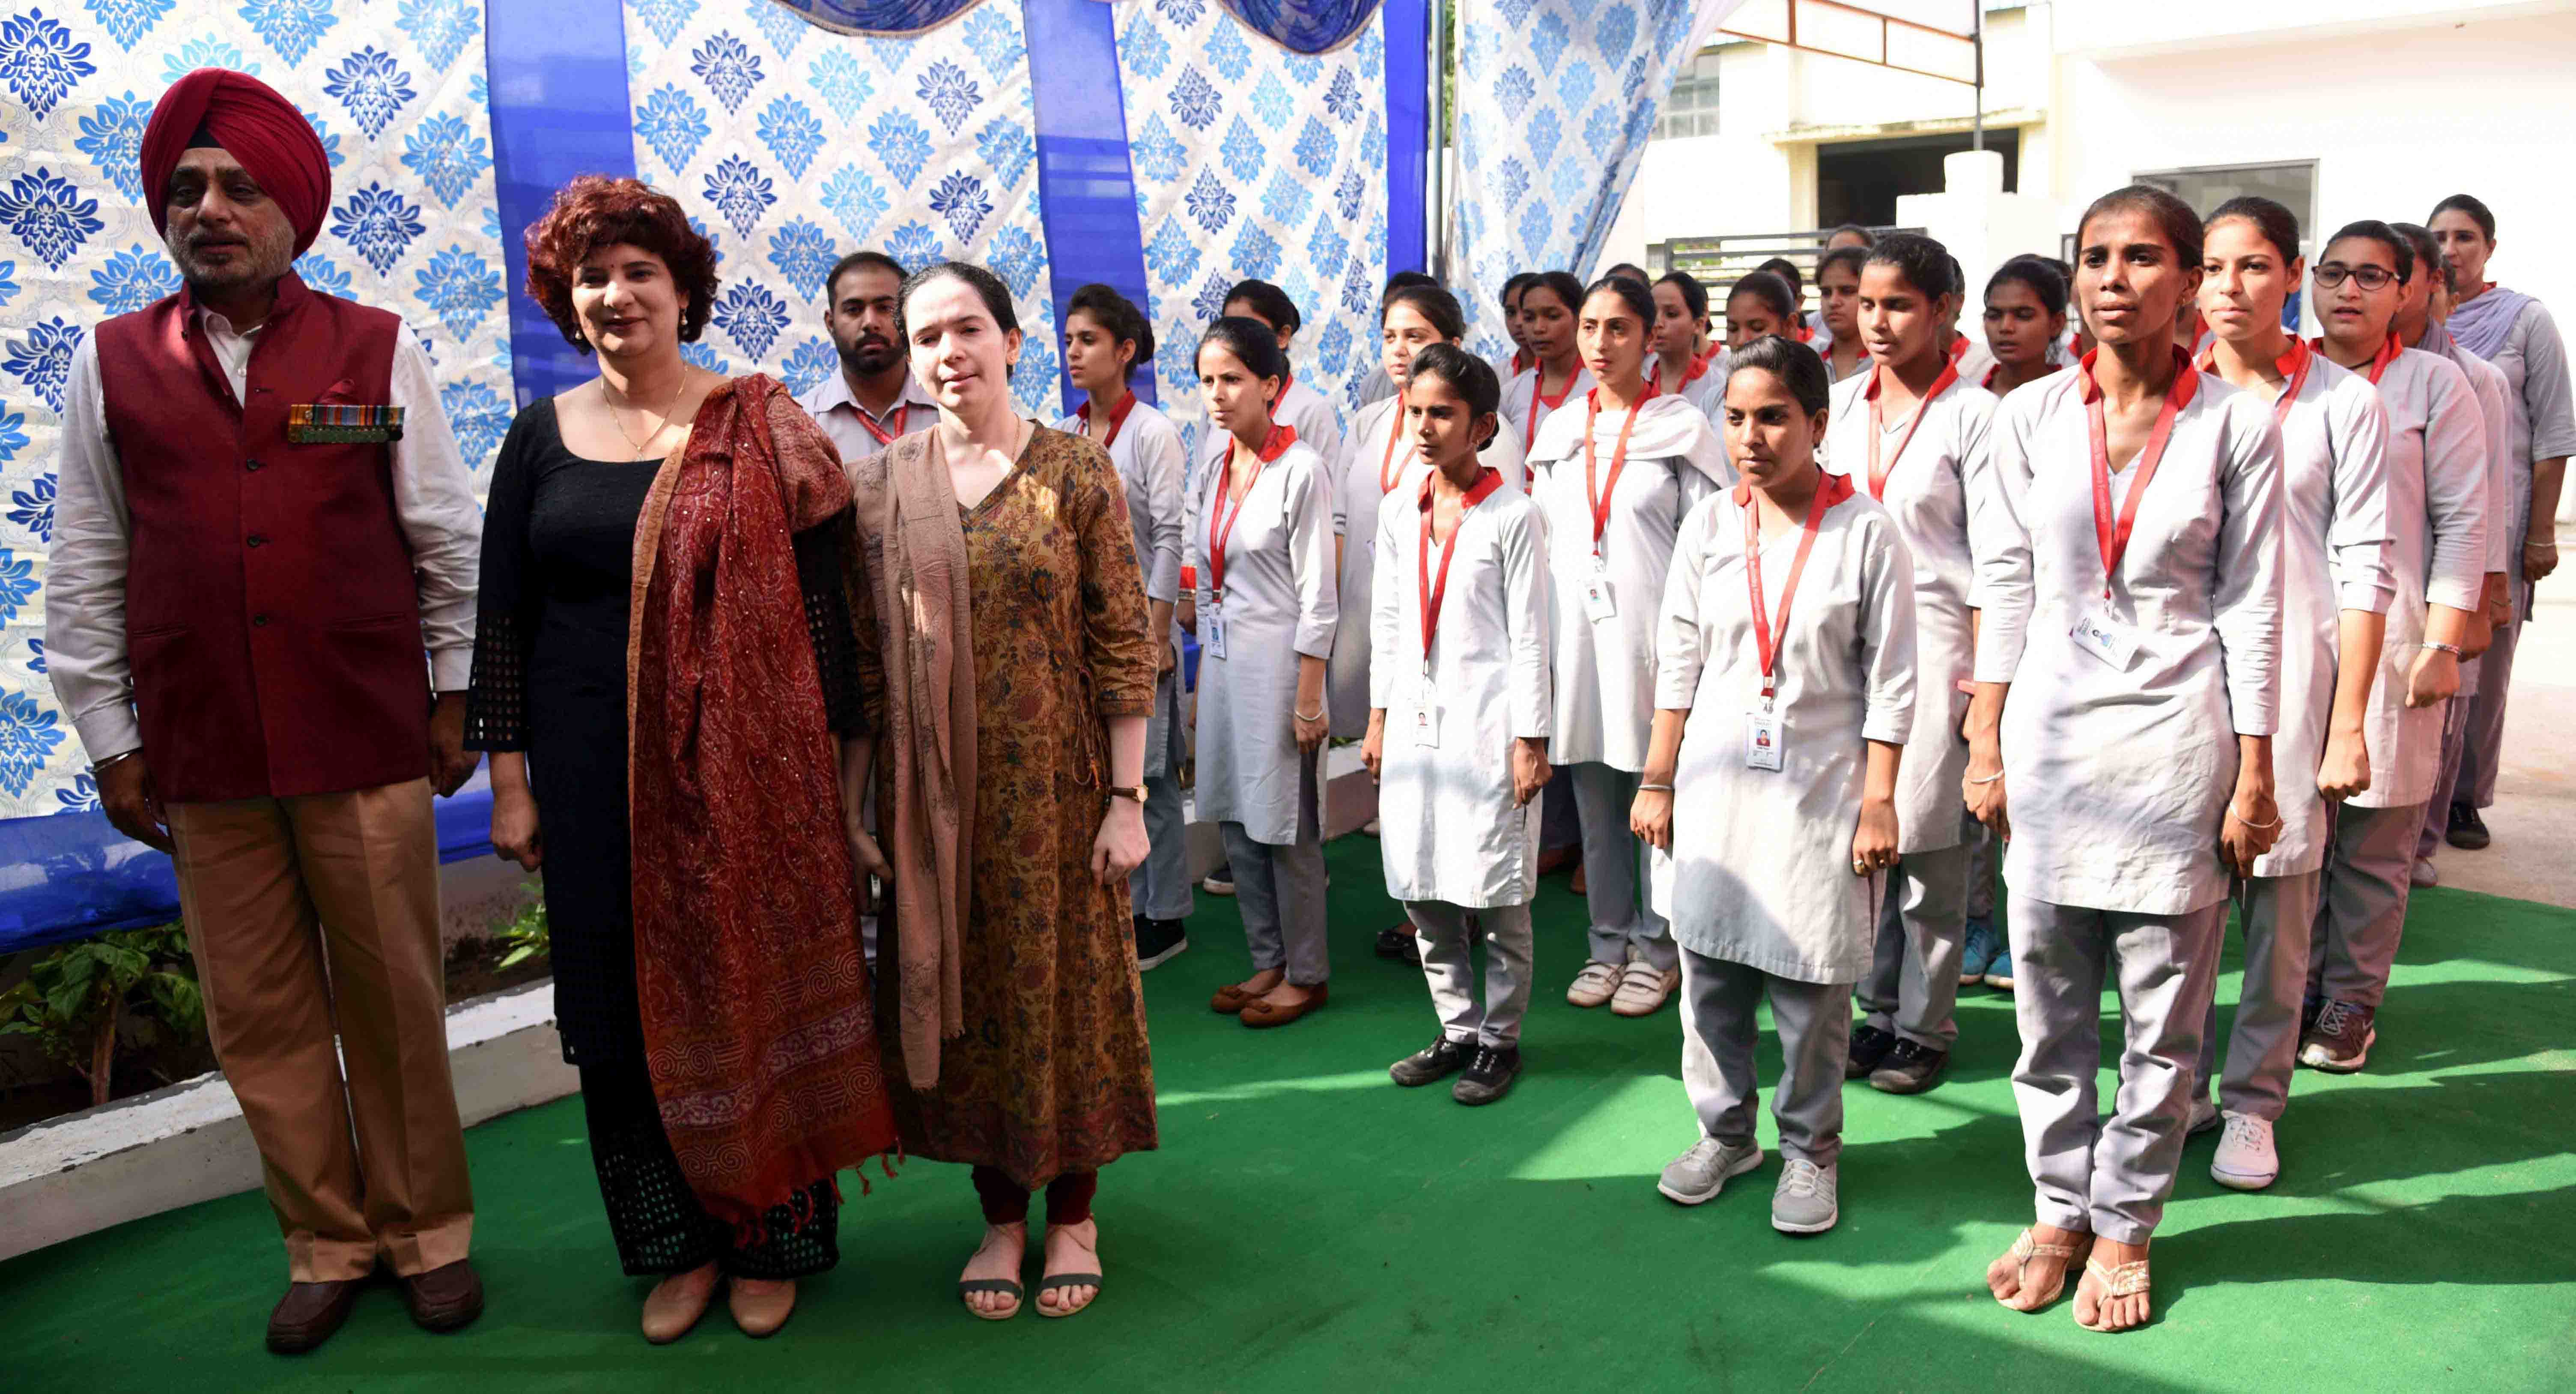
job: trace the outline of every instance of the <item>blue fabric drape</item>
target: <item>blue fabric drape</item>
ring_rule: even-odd
[[[1386,7],[1384,85],[1388,139],[1386,173],[1388,209],[1387,272],[1427,270],[1425,183],[1430,144],[1428,89],[1430,0],[1397,0]]]
[[[919,34],[948,23],[973,7],[980,0],[773,0],[778,4],[820,26],[844,33],[876,37],[897,37]]]
[[[1022,13],[1031,51],[1045,58],[1030,65],[1041,213],[1049,255],[1050,290],[1059,326],[1074,292],[1092,282],[1108,284],[1141,308],[1150,304],[1111,7],[1096,0],[1023,0]],[[1147,370],[1133,377],[1133,389],[1145,401],[1156,402],[1155,374]],[[1067,377],[1059,394],[1068,412],[1080,395]]]
[[[1218,0],[1222,7],[1256,32],[1293,51],[1310,55],[1328,52],[1354,40],[1367,25],[1378,6],[1378,0]]]

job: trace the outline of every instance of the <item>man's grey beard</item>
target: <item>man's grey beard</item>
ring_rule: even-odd
[[[174,264],[193,292],[200,296],[225,294],[268,286],[280,280],[292,267],[291,245],[273,254],[266,253],[254,242],[246,245],[246,253],[234,265],[219,269],[202,267],[187,249],[174,242],[165,242]]]

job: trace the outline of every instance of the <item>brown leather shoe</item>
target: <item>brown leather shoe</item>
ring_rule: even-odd
[[[353,1280],[291,1283],[270,1316],[266,1336],[267,1349],[277,1354],[301,1354],[317,1348],[340,1328],[357,1299],[358,1291],[369,1279],[362,1278]]]
[[[430,1332],[451,1332],[472,1323],[482,1312],[484,1304],[482,1283],[469,1261],[460,1260],[422,1273],[400,1278],[405,1302],[416,1325]]]
[[[1246,1003],[1240,1014],[1243,1024],[1249,1028],[1261,1029],[1288,1025],[1327,1005],[1329,993],[1328,984],[1316,984],[1303,1002],[1287,1005],[1275,1004],[1263,998],[1254,998]]]
[[[1588,896],[1588,887],[1584,866],[1576,865],[1569,879],[1569,891],[1579,896]]]
[[[1211,999],[1211,1009],[1220,1014],[1232,1015],[1241,1013],[1248,1003],[1258,1000],[1258,994],[1245,992],[1238,984],[1227,984],[1217,990]]]

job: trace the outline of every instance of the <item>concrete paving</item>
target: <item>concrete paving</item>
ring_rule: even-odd
[[[2442,885],[2562,906],[2576,906],[2576,797],[2576,590],[2561,582],[2555,590],[2544,584],[2537,610],[2517,654],[2496,803],[2483,814],[2494,840],[2487,849],[2471,852],[2444,846],[2436,860]]]

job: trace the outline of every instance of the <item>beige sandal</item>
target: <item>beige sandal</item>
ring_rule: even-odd
[[[2102,1289],[2097,1298],[2097,1314],[2100,1302],[2150,1293],[2149,1261],[2142,1258],[2107,1267],[2098,1260],[2088,1256],[2085,1265],[2086,1272]],[[2079,1318],[2078,1324],[2088,1330],[2100,1332],[2137,1329],[2133,1327],[2115,1328],[2084,1322]],[[2147,1324],[2142,1320],[2138,1326]]]
[[[2065,1283],[2065,1271],[2085,1246],[2038,1242],[2032,1228],[2024,1227],[2006,1255],[2015,1261],[2017,1292],[2027,1290],[2026,1266],[2033,1258],[2049,1258],[2061,1260],[2057,1282],[2044,1296],[2027,1307],[2016,1307],[1997,1296],[1998,1303],[2016,1311],[2035,1312],[2052,1304],[2063,1294]]]

